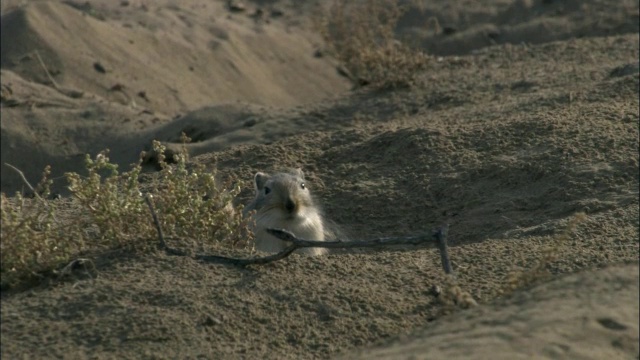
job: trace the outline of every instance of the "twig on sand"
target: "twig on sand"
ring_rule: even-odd
[[[386,237],[368,240],[356,241],[317,241],[300,239],[296,237],[291,233],[282,229],[267,229],[267,232],[291,244],[291,245],[279,252],[270,256],[244,259],[232,258],[220,256],[206,255],[197,255],[196,259],[207,262],[218,263],[223,263],[244,266],[258,264],[264,264],[280,260],[287,257],[297,249],[311,247],[334,248],[367,248],[394,245],[416,245],[430,243],[437,239],[440,251],[443,267],[447,274],[453,274],[450,260],[448,254],[446,236],[447,238],[448,225],[444,225],[431,235],[423,235],[403,237]]]
[[[268,233],[292,244],[282,251],[269,257],[249,259],[228,259],[233,261],[243,260],[243,264],[265,263],[282,259],[290,254],[295,250],[299,248],[312,247],[335,248],[357,248],[374,247],[394,245],[417,245],[432,242],[435,238],[439,249],[443,268],[446,274],[454,275],[450,259],[448,253],[447,237],[448,233],[448,223],[439,228],[431,235],[422,235],[403,237],[386,237],[368,240],[358,241],[315,241],[300,239],[296,238],[293,234],[283,229],[267,229]]]
[[[356,241],[316,241],[300,239],[296,238],[293,234],[283,229],[266,229],[270,234],[284,241],[289,242],[296,246],[298,248],[315,247],[332,248],[359,248],[383,246],[398,245],[417,245],[433,241],[435,234],[429,235],[421,235],[402,237],[385,237],[368,240]]]
[[[289,246],[283,250],[275,254],[263,257],[259,257],[244,259],[212,255],[196,255],[195,259],[206,262],[213,263],[218,263],[235,265],[239,266],[256,265],[260,265],[269,263],[277,261],[285,258],[295,251],[299,247],[294,244]]]
[[[448,223],[439,228],[438,231],[433,235],[437,240],[440,253],[441,257],[442,266],[446,274],[453,275],[453,270],[449,256],[448,251],[447,237],[448,233]]]
[[[331,248],[355,248],[376,247],[394,245],[416,245],[433,242],[435,237],[441,255],[442,265],[446,274],[452,274],[453,272],[447,249],[447,242],[448,224],[445,224],[434,233],[430,235],[423,235],[403,237],[386,237],[369,240],[359,241],[319,241],[299,239],[289,232],[283,229],[267,229],[267,232],[291,244],[281,251],[277,253],[267,256],[244,259],[213,255],[195,255],[194,258],[204,262],[235,265],[239,266],[258,265],[274,262],[285,258],[292,254],[295,250],[302,248],[314,247]],[[161,248],[171,255],[188,256],[186,252],[171,248],[167,244],[164,237],[161,226],[149,195],[145,196],[145,200],[151,212],[158,235]]]

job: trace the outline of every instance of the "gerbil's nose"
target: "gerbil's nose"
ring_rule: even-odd
[[[288,212],[290,213],[294,212],[295,208],[296,208],[296,204],[289,198],[288,198],[285,203],[285,207]]]

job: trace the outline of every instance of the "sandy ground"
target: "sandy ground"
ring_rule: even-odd
[[[450,253],[460,287],[481,305],[449,314],[432,288],[445,284],[437,249],[426,247],[338,253],[316,258],[297,256],[269,265],[241,269],[156,253],[137,254],[115,251],[95,257],[99,277],[1,294],[2,358],[378,358],[382,359],[523,358],[638,359],[638,274],[639,246],[638,215],[639,26],[637,1],[487,1],[432,1],[410,10],[397,30],[423,46],[434,57],[415,88],[392,91],[353,90],[329,56],[316,56],[323,44],[310,26],[315,7],[311,1],[245,1],[246,11],[230,11],[223,2],[121,1],[98,0],[89,2],[3,1],[1,27],[1,162],[16,165],[35,183],[45,164],[53,165],[53,176],[81,169],[83,156],[110,147],[112,158],[124,166],[134,161],[154,138],[175,146],[183,130],[196,141],[188,146],[196,160],[223,173],[249,180],[256,171],[301,166],[328,216],[355,239],[425,233],[445,222],[450,223]],[[578,211],[587,217],[555,252],[558,258],[547,266],[554,276],[543,283],[503,295],[509,273],[532,267]],[[1,191],[18,192],[23,186],[18,176],[2,167]],[[59,178],[55,189],[64,194],[64,182]],[[251,197],[251,189],[244,190],[241,202]],[[48,79],[40,58],[53,78]]]

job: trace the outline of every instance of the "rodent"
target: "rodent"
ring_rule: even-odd
[[[307,240],[325,241],[325,229],[323,217],[310,191],[302,170],[298,168],[287,172],[278,173],[271,175],[261,172],[257,172],[254,177],[255,197],[243,210],[243,214],[246,218],[252,210],[256,211],[250,223],[255,236],[257,250],[268,252],[278,252],[286,248],[289,244],[265,232],[269,228],[284,229],[292,233],[299,238]],[[303,248],[295,251],[299,253],[314,256],[328,253],[327,248]]]

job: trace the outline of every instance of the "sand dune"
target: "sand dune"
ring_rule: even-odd
[[[249,182],[254,172],[302,166],[327,215],[355,238],[419,234],[446,222],[450,224],[450,250],[458,282],[481,306],[443,316],[443,305],[431,289],[444,283],[437,250],[429,247],[339,253],[311,259],[295,256],[272,265],[244,269],[203,264],[190,258],[116,250],[93,257],[99,276],[95,279],[80,278],[50,286],[2,293],[2,358],[262,358],[285,359],[328,358],[594,358],[638,358],[638,187],[639,55],[638,3],[629,1],[429,1],[410,9],[397,30],[434,55],[414,87],[394,90],[355,89],[336,71],[337,62],[321,51],[325,49],[311,24],[318,10],[314,1],[246,1],[232,11],[225,1],[96,1],[82,2],[8,0],[1,3],[1,161],[19,167],[34,184],[46,165],[53,165],[54,190],[65,193],[64,171],[82,171],[83,157],[109,147],[112,160],[125,167],[156,139],[177,148],[183,131],[194,141],[187,145],[196,162]],[[551,280],[503,297],[509,273],[533,267],[577,212],[587,217],[555,251],[556,258],[548,264]],[[21,178],[2,166],[0,189],[10,194],[25,189]],[[247,187],[238,200],[247,201],[253,190]]]

